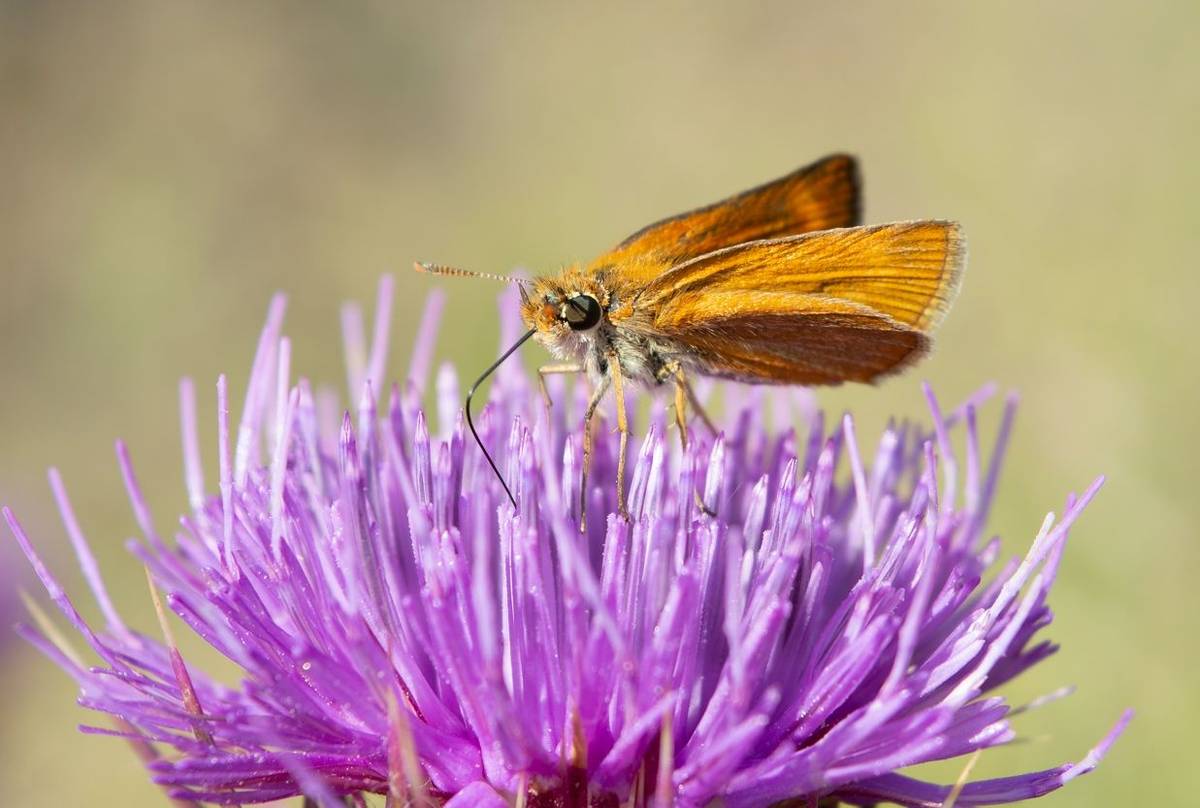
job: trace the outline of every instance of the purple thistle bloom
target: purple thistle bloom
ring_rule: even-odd
[[[95,629],[80,617],[9,511],[4,516],[56,605],[101,661],[89,668],[41,631],[22,626],[25,636],[79,681],[81,705],[116,718],[114,725],[84,730],[130,737],[147,758],[152,777],[178,799],[247,804],[304,794],[324,805],[341,805],[341,795],[388,793],[390,804],[470,806],[764,806],[892,802],[913,806],[998,804],[1039,796],[1094,768],[1129,720],[1126,715],[1081,762],[953,789],[898,774],[903,767],[972,753],[1013,740],[1012,709],[995,690],[1056,650],[1034,636],[1053,618],[1046,601],[1070,529],[1100,484],[1069,500],[1060,519],[1048,516],[1027,555],[1001,564],[999,543],[983,534],[1015,405],[1007,401],[996,446],[985,460],[974,423],[977,399],[944,417],[930,395],[933,429],[890,427],[866,465],[850,417],[826,429],[817,413],[803,437],[759,425],[769,404],[795,407],[792,391],[727,390],[731,421],[718,439],[697,432],[683,452],[661,413],[651,419],[631,467],[628,523],[615,514],[616,435],[599,428],[587,535],[580,535],[577,509],[583,391],[558,395],[548,412],[516,361],[500,370],[478,424],[520,504],[514,510],[478,449],[465,439],[455,372],[443,367],[436,380],[439,435],[420,410],[442,298],[430,299],[405,386],[391,389],[384,413],[375,406],[385,368],[391,288],[385,280],[369,352],[356,308],[344,315],[351,390],[362,393],[355,413],[340,416],[330,395],[290,378],[290,343],[281,336],[282,298],[271,304],[239,422],[230,423],[224,378],[218,383],[219,493],[207,489],[197,443],[193,387],[181,385],[186,482],[192,506],[169,543],[157,531],[123,446],[116,451],[143,539],[129,545],[178,619],[243,670],[242,684],[226,687],[186,662],[175,647],[128,628],[113,607],[57,474],[51,479],[68,531],[106,625]],[[950,430],[965,431],[965,463],[951,453]],[[517,334],[514,300],[505,305],[505,341]]]

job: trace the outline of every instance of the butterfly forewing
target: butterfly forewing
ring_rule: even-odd
[[[965,253],[959,226],[951,222],[923,221],[828,231],[732,246],[692,260],[661,274],[645,288],[635,301],[629,327],[642,327],[674,343],[704,366],[706,372],[754,381],[813,384],[871,380],[904,367],[928,350],[928,333],[944,313],[954,296]]]
[[[958,284],[965,248],[958,224],[944,221],[918,221],[827,231],[788,238],[746,243],[720,250],[670,269],[645,287],[636,304],[655,312],[655,323],[666,328],[676,318],[686,318],[699,299],[717,292],[780,291],[819,295],[861,303],[902,323],[922,329],[933,326],[948,307]]]
[[[850,226],[858,224],[860,213],[858,169],[854,158],[846,155],[832,155],[776,180],[716,203],[659,221],[636,232],[612,250],[596,259],[590,267],[592,271],[616,270],[623,280],[644,284],[670,267],[716,250],[745,242]]]

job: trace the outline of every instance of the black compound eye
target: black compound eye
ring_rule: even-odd
[[[595,327],[601,321],[602,311],[597,299],[589,295],[578,295],[567,300],[561,309],[561,316],[573,331],[586,331]]]

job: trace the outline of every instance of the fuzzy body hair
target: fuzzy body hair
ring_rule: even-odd
[[[579,362],[592,383],[597,384],[610,374],[610,357],[616,358],[626,379],[649,385],[663,382],[668,365],[678,361],[689,367],[694,365],[678,345],[669,340],[654,336],[651,318],[635,305],[635,292],[621,283],[611,284],[607,273],[586,273],[573,266],[557,276],[538,279],[522,308],[522,316],[527,326],[535,330],[534,340],[543,346],[556,360]],[[573,331],[561,315],[565,301],[581,295],[592,296],[601,306],[602,316],[596,327],[586,331]]]

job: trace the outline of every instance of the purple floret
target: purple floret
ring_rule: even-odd
[[[996,690],[1056,649],[1035,635],[1053,619],[1046,600],[1070,529],[1099,487],[1099,479],[1046,520],[1026,556],[1002,562],[999,542],[984,532],[1016,403],[1005,402],[999,436],[985,459],[974,418],[986,392],[944,417],[930,393],[932,430],[906,424],[885,430],[869,464],[863,461],[851,417],[826,426],[817,412],[800,433],[763,427],[769,407],[789,418],[800,409],[790,392],[725,387],[727,421],[720,437],[697,428],[683,451],[659,404],[630,455],[629,522],[616,515],[616,435],[601,421],[588,494],[588,532],[579,532],[583,389],[558,384],[550,411],[515,360],[500,370],[477,424],[519,503],[515,510],[463,426],[456,374],[444,367],[428,389],[441,296],[428,303],[405,385],[391,387],[380,409],[391,308],[391,280],[384,280],[370,349],[357,308],[343,315],[354,411],[340,414],[332,393],[292,379],[281,297],[269,309],[239,421],[231,422],[225,379],[218,381],[218,485],[208,488],[200,457],[193,385],[181,384],[186,484],[191,505],[170,542],[158,532],[123,446],[117,456],[143,538],[128,545],[172,613],[243,671],[240,685],[226,687],[186,661],[171,642],[136,632],[118,616],[56,472],[50,477],[68,532],[105,624],[85,623],[7,508],[3,513],[53,602],[100,660],[91,668],[41,630],[23,626],[20,631],[79,682],[81,704],[112,719],[88,730],[133,740],[155,779],[176,798],[239,805],[305,794],[322,805],[341,805],[340,795],[387,793],[396,805],[502,808],[655,806],[761,808],[783,803],[942,805],[952,790],[897,773],[913,764],[962,756],[1014,740],[1013,709]],[[1127,714],[1080,763],[962,786],[957,805],[1003,804],[1044,794],[1093,769],[1129,720]],[[505,345],[518,330],[512,299],[505,301]],[[420,406],[430,396],[437,401],[436,432]],[[966,437],[962,461],[951,450],[952,431]]]

